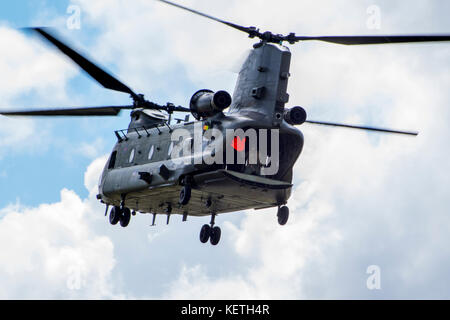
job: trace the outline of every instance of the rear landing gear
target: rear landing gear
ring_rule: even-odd
[[[218,226],[211,228],[210,237],[210,243],[213,245],[217,245],[219,243],[221,235],[221,230]]]
[[[289,216],[289,208],[286,206],[282,206],[278,208],[277,217],[278,219],[278,223],[281,225],[285,225],[287,223]]]
[[[111,210],[109,216],[109,222],[113,225],[115,225],[120,222],[121,227],[127,227],[130,221],[131,217],[131,210],[128,208],[124,207],[123,209],[119,206],[114,206]]]
[[[207,224],[206,224],[202,226],[200,233],[200,241],[203,243],[205,243],[209,240],[211,232],[211,227]]]
[[[127,227],[130,221],[131,217],[131,212],[129,208],[124,208],[121,216],[120,217],[120,225],[123,227]]]
[[[202,226],[200,233],[200,241],[205,244],[209,240],[212,245],[216,245],[219,243],[221,236],[221,231],[220,227],[216,226],[214,226],[215,222],[215,214],[212,214],[211,219],[210,225],[206,224]]]

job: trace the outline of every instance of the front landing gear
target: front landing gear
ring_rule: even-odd
[[[192,183],[192,177],[188,176],[186,176],[183,180],[182,182],[183,186],[181,190],[180,191],[179,200],[179,204],[184,206],[188,204],[191,197]]]
[[[120,207],[116,206],[115,206],[111,209],[109,217],[109,221],[112,225],[116,225],[119,222],[121,214],[121,210]]]
[[[221,236],[221,231],[220,227],[216,226],[214,226],[215,222],[215,214],[212,214],[211,219],[210,225],[206,224],[202,226],[200,233],[200,240],[202,243],[206,243],[209,239],[212,245],[216,245],[219,243]]]
[[[187,205],[191,197],[191,186],[188,184],[187,184],[183,186],[180,192],[179,199],[179,203],[182,205]]]
[[[286,206],[282,206],[278,208],[277,217],[278,219],[278,223],[281,225],[285,225],[287,223],[289,216],[289,208]]]

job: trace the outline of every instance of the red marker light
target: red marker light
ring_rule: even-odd
[[[234,139],[231,145],[236,151],[240,152],[244,150],[245,149],[245,145],[246,137],[244,137],[241,141],[241,138],[239,137],[234,137]]]

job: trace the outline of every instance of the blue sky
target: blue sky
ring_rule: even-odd
[[[35,119],[0,119],[0,298],[272,298],[276,299],[341,298],[449,298],[450,277],[449,218],[450,153],[448,149],[449,87],[450,44],[347,47],[321,43],[306,43],[290,47],[292,53],[289,106],[300,105],[305,107],[311,119],[364,124],[420,131],[415,139],[309,126],[301,126],[306,139],[304,150],[294,169],[294,190],[290,200],[291,216],[287,226],[277,226],[274,209],[242,212],[219,216],[217,220],[222,229],[222,240],[218,247],[200,245],[198,238],[199,229],[209,218],[191,218],[184,223],[174,217],[168,227],[160,216],[156,228],[149,228],[151,216],[137,215],[126,229],[110,226],[103,216],[104,209],[95,198],[98,178],[107,155],[115,142],[113,131],[127,127],[129,116],[126,112],[115,118]],[[233,90],[236,74],[229,71],[253,42],[236,31],[150,0],[135,1],[75,0],[70,1],[17,1],[0,3],[0,108],[118,105],[131,102],[126,95],[102,88],[43,43],[15,31],[16,27],[43,25],[55,26],[62,36],[138,92],[158,103],[172,102],[186,106],[192,94],[202,88]],[[290,1],[272,2],[226,0],[222,1],[190,0],[183,3],[213,15],[245,25],[256,25],[276,31],[310,35],[408,33],[450,33],[449,1]],[[81,8],[81,30],[66,30],[67,6],[71,3]],[[366,285],[367,267],[377,264],[381,271],[381,290],[369,290]],[[381,29],[369,29],[367,8],[377,5],[381,13]]]
[[[7,174],[3,178],[1,191],[3,195],[0,206],[4,206],[17,200],[26,205],[35,205],[44,201],[54,201],[58,199],[61,188],[68,185],[82,194],[86,194],[80,174],[89,163],[91,159],[80,157],[75,160],[65,159],[61,151],[61,146],[49,145],[46,151],[37,151],[31,154],[25,150],[21,152],[9,152],[2,157],[1,166]],[[36,19],[44,12],[50,11],[54,14],[62,16],[66,15],[66,11],[69,1],[14,1],[12,2],[1,2],[0,7],[0,20],[12,27],[20,27],[33,26]],[[77,141],[88,141],[96,138],[96,134],[100,134],[102,139],[107,139],[112,142],[107,132],[96,131],[92,136],[82,128],[96,128],[99,121],[95,119],[78,119],[74,120],[64,119],[57,120],[51,119],[37,119],[37,127],[51,125],[54,133],[67,141],[61,143],[77,143]],[[17,96],[8,107],[38,107],[43,106],[36,95],[32,93]],[[89,79],[73,79],[70,88],[71,92],[76,93],[89,87]],[[55,105],[50,107],[59,107]]]
[[[55,13],[59,12],[59,14],[65,13],[68,5],[70,1],[33,1],[19,0],[12,2],[2,2],[0,5],[1,12],[0,13],[0,18],[4,21],[8,21],[12,26],[19,27],[24,27],[28,26],[33,19],[43,11],[51,10],[55,12]]]
[[[93,160],[92,155],[70,154],[70,149],[82,144],[88,144],[95,141],[102,141],[94,156],[107,153],[115,143],[115,137],[112,130],[127,128],[129,113],[124,112],[117,118],[112,118],[36,119],[36,127],[48,128],[54,137],[43,150],[35,150],[31,153],[26,150],[6,152],[1,159],[1,163],[3,170],[1,207],[18,200],[25,205],[34,205],[47,201],[57,201],[60,191],[64,186],[74,190],[79,194],[86,197],[87,193],[83,183],[83,173],[88,164]],[[61,107],[129,104],[131,101],[126,94],[120,94],[103,88],[83,73],[79,72],[67,80],[65,105],[51,98],[43,99],[32,90],[15,96],[5,108],[13,108],[42,107],[46,108]],[[38,26],[43,25],[48,26],[62,27],[53,20],[61,18],[63,22],[71,15],[66,12],[71,1],[19,1],[15,2],[1,2],[0,7],[0,21],[5,22],[11,27]],[[89,26],[82,17],[83,31],[73,30],[68,31],[58,28],[70,37],[82,38],[84,46],[96,41],[99,32],[96,27]],[[116,66],[112,63],[105,66],[107,70],[116,71]],[[41,42],[42,47],[49,51],[53,49]],[[96,61],[95,52],[86,53]],[[160,96],[168,101],[169,97]],[[180,68],[180,77],[182,77],[182,68]],[[41,81],[36,77],[35,82]]]

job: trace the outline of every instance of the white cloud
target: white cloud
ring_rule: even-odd
[[[41,97],[47,97],[54,101],[61,100],[65,100],[65,88],[67,80],[76,73],[76,69],[65,61],[55,52],[47,48],[39,41],[31,37],[27,37],[19,31],[4,26],[0,26],[0,68],[2,71],[2,76],[0,80],[0,93],[3,103],[19,96],[32,93],[33,91]]]
[[[113,244],[109,238],[98,234],[93,228],[96,213],[99,209],[92,200],[88,199],[83,200],[71,190],[63,189],[61,193],[61,201],[51,204],[43,204],[35,208],[28,208],[18,204],[9,206],[0,210],[0,277],[2,285],[0,291],[1,299],[35,299],[86,298],[90,299],[120,297],[114,295],[111,280],[111,273],[116,263]],[[87,187],[93,189],[92,180],[98,177],[98,163],[105,159],[99,159],[92,164],[86,172],[85,181]]]
[[[5,25],[0,25],[0,69],[2,73],[0,80],[0,93],[1,101],[0,110],[19,110],[23,108],[28,109],[34,106],[42,107],[55,105],[67,102],[66,91],[67,80],[76,74],[76,69],[52,50],[48,50],[42,43],[31,37],[27,37],[22,33]],[[51,140],[49,125],[37,124],[35,120],[0,116],[1,121],[0,132],[0,158],[6,153],[26,150],[31,152],[47,150],[47,146]],[[27,97],[36,97],[43,105],[33,101],[32,105],[16,106]]]

